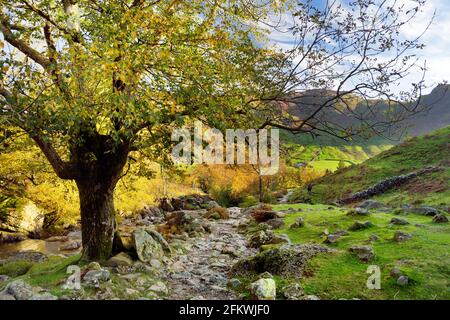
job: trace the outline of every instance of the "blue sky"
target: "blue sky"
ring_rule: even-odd
[[[450,81],[450,0],[427,0],[423,9],[417,17],[414,23],[410,26],[401,30],[401,36],[407,38],[412,38],[420,34],[426,27],[434,13],[436,16],[430,28],[421,40],[427,46],[422,50],[417,51],[417,55],[426,62],[427,67],[427,71],[425,79],[426,84],[429,88],[423,93],[428,93],[431,89],[444,80]],[[289,48],[292,42],[292,36],[288,33],[271,32],[270,38],[272,42],[283,48]],[[418,71],[411,74],[409,79],[400,85],[399,90],[408,88],[409,82],[420,79],[421,75]],[[415,6],[415,0],[397,0],[397,4],[408,6]],[[337,0],[344,4],[350,0]],[[313,0],[318,4],[322,3],[325,1]]]

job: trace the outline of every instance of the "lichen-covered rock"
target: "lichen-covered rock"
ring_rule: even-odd
[[[162,282],[157,282],[149,287],[149,290],[157,294],[162,295],[167,295],[168,293],[168,289],[166,285]]]
[[[269,278],[262,278],[252,283],[250,289],[252,298],[254,299],[261,300],[275,300],[276,296],[276,284],[274,280]]]
[[[313,257],[320,253],[325,253],[330,252],[333,250],[323,246],[315,244],[304,244],[300,245],[285,245],[275,248],[268,249],[249,258],[240,260],[232,267],[231,274],[234,275],[247,275],[251,273],[262,273],[267,271],[274,275],[295,278],[301,278],[304,274],[306,270],[308,261]]]
[[[371,246],[353,246],[349,248],[349,251],[353,253],[363,262],[367,262],[371,261],[375,257],[373,249]]]
[[[276,219],[271,219],[265,222],[267,224],[274,229],[276,229],[280,228],[284,226],[284,219],[282,218],[274,218]]]
[[[249,241],[249,243],[250,247],[257,248],[261,247],[262,245],[269,244],[272,239],[274,238],[274,233],[269,230],[259,230],[251,235]]]
[[[165,239],[157,231],[147,228],[136,229],[133,233],[133,237],[134,245],[138,258],[143,262],[150,262],[154,258],[161,258],[164,254],[164,252],[170,252],[171,250],[169,245]]]

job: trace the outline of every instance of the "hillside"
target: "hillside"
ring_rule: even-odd
[[[296,190],[289,199],[294,202],[330,203],[335,202],[354,193],[365,189],[384,179],[413,172],[429,166],[438,166],[442,168],[439,172],[429,173],[413,179],[405,184],[376,197],[392,204],[398,204],[411,202],[442,205],[448,205],[450,201],[450,190],[449,186],[450,176],[450,127],[446,127],[427,135],[410,139],[360,164],[341,169],[334,173],[324,176],[315,182],[311,195],[304,189]]]

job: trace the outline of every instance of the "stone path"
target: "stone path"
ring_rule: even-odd
[[[230,208],[230,219],[226,220],[219,220],[211,223],[212,228],[211,233],[203,237],[191,238],[180,242],[187,249],[187,253],[176,257],[169,266],[169,270],[173,270],[168,274],[166,281],[169,288],[169,299],[237,299],[234,293],[226,288],[229,279],[227,275],[232,266],[238,259],[251,255],[255,253],[254,249],[250,249],[246,247],[246,240],[243,235],[238,232],[237,227],[244,219],[239,208]]]

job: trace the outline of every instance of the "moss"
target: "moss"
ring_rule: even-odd
[[[9,262],[0,266],[0,275],[6,275],[10,277],[15,277],[20,276],[28,272],[28,271],[33,265],[33,263],[29,261],[25,260],[19,260],[15,261]]]

